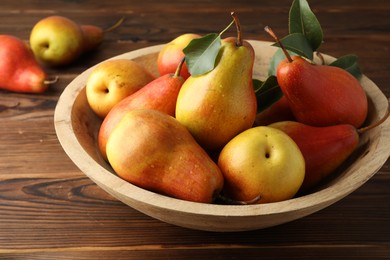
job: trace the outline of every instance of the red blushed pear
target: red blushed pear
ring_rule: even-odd
[[[97,48],[103,41],[104,37],[104,33],[103,29],[97,26],[91,25],[80,25],[80,27],[83,33],[84,42],[83,47],[83,52],[86,52],[91,51]]]
[[[360,135],[381,124],[389,117],[389,108],[387,114],[380,120],[364,128],[356,129],[352,124],[344,124],[322,127],[316,127],[307,125],[299,122],[289,121],[278,122],[268,125],[283,131],[293,139],[300,149],[305,160],[306,167],[304,180],[300,190],[302,194],[307,193],[318,185],[329,176],[355,151],[359,144],[360,139]]]
[[[18,38],[10,35],[0,35],[0,88],[15,92],[36,93],[41,93],[47,90],[49,82],[46,80],[47,75],[37,62],[32,52],[29,48],[27,44]]]
[[[160,51],[157,60],[158,69],[161,76],[162,75],[167,74],[175,72],[178,65],[185,56],[182,50],[189,44],[191,40],[202,37],[200,35],[191,33],[187,33],[182,35],[181,35],[174,39],[170,42],[165,45]],[[185,63],[184,63],[181,69],[180,74],[186,80],[190,75],[187,67]]]
[[[317,126],[327,126],[339,124],[350,124],[357,128],[363,124],[367,116],[368,108],[368,103],[366,94],[359,81],[345,70],[337,67],[325,65],[316,65],[299,56],[295,56],[291,57],[279,40],[269,27],[266,27],[266,31],[272,35],[279,44],[286,55],[286,59],[280,62],[277,69],[277,77],[278,83],[287,99],[291,109],[297,121],[310,125]]]
[[[124,19],[125,18],[121,18],[120,20],[110,27],[106,29],[93,25],[80,25],[80,27],[83,33],[84,42],[83,51],[86,52],[91,51],[95,49],[103,42],[105,34],[111,31],[112,31],[118,27],[123,23]]]
[[[262,111],[256,115],[255,126],[265,126],[270,124],[273,123],[281,121],[295,121],[295,118],[290,108],[287,100],[285,96],[282,96],[281,98],[263,111]]]
[[[103,121],[98,134],[98,142],[100,151],[103,157],[106,158],[106,147],[107,141],[113,129],[126,113],[132,110],[141,108],[158,110],[171,116],[175,115],[176,100],[181,87],[185,80],[179,74],[185,59],[182,59],[177,68],[175,73],[166,74],[152,81],[133,94],[125,98],[112,108]]]
[[[107,142],[107,154],[108,160],[115,172],[123,179],[142,188],[183,200],[206,203],[211,203],[217,197],[223,186],[223,177],[218,167],[194,139],[187,129],[178,122],[175,118],[157,110],[147,109],[137,109],[126,113],[114,129]]]

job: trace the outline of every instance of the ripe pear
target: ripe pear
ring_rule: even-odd
[[[253,125],[258,126],[266,126],[272,123],[289,120],[294,122],[295,118],[290,108],[287,100],[285,96],[282,96],[282,97],[270,106],[256,115],[255,124]]]
[[[296,121],[286,121],[270,124],[269,127],[281,130],[291,137],[298,146],[304,157],[306,165],[306,169],[305,178],[299,193],[306,193],[315,188],[324,180],[329,176],[355,151],[359,144],[361,134],[379,125],[386,120],[389,115],[389,110],[387,114],[380,120],[366,127],[358,129],[354,126],[350,124],[343,124],[321,127],[310,126]]]
[[[249,128],[253,125],[256,116],[257,108],[257,104],[252,81],[252,75],[254,59],[254,51],[252,46],[247,41],[238,41],[239,37],[230,37],[222,40],[221,47],[218,54],[215,68],[210,72],[197,76],[190,76],[183,85],[179,93],[176,108],[176,117],[178,121],[188,128],[195,138],[205,149],[212,150],[216,150],[221,148],[231,139],[239,133]]]
[[[73,21],[65,17],[59,16],[49,16],[36,23],[33,28],[30,35],[30,45],[37,59],[41,62],[51,65],[65,65],[71,63],[80,56],[83,51],[84,35],[79,25]]]
[[[295,121],[284,121],[271,124],[268,126],[281,130],[287,134],[296,142],[302,153],[305,159],[306,165],[306,172],[304,181],[300,190],[306,192],[313,188],[329,175],[348,158],[357,147],[359,143],[359,136],[355,127],[349,124],[341,124],[332,126],[320,127],[311,126]]]
[[[291,62],[286,59],[279,64],[277,70],[277,75],[278,83],[287,99],[297,121],[314,126],[329,126],[339,124],[350,124],[356,127],[360,127],[364,122],[367,116],[368,110],[368,103],[366,94],[359,81],[349,73],[341,68],[325,65],[315,65],[298,56],[293,56]]]
[[[101,63],[94,67],[86,81],[86,92],[87,100],[91,108],[100,118],[104,118],[115,105],[125,98],[134,93],[156,78],[144,67],[140,64],[132,60],[124,59],[114,59],[112,60],[108,60]]]
[[[158,68],[160,75],[171,73],[175,73],[176,69],[178,65],[184,57],[183,49],[189,44],[191,40],[202,37],[200,35],[192,33],[187,33],[179,36],[174,39],[165,45],[160,51],[158,55],[157,62]],[[181,69],[180,74],[186,80],[190,75],[187,67],[185,62]]]
[[[120,25],[120,23],[115,24],[114,26],[106,30],[94,25],[81,25],[66,17],[54,15],[44,18],[37,22],[33,27],[30,36],[30,45],[37,59],[43,63],[52,66],[58,66],[67,65],[78,59],[80,55],[88,51],[90,51],[98,47],[101,43],[103,41],[104,33]]]
[[[31,50],[25,42],[15,36],[7,35],[0,35],[0,88],[15,92],[36,93],[43,93],[48,87],[46,80],[47,75],[37,62]]]
[[[223,147],[218,159],[218,165],[222,172],[225,182],[223,190],[223,196],[229,200],[242,204],[257,203],[266,203],[282,201],[293,198],[298,191],[304,179],[305,171],[305,162],[302,154],[295,142],[286,134],[282,131],[275,128],[264,126],[257,126],[249,129],[237,135]]]
[[[104,36],[104,32],[103,28],[93,25],[80,25],[80,27],[83,33],[84,39],[83,48],[83,52],[86,52],[91,51],[95,49],[103,42]]]
[[[346,70],[334,66],[324,65],[316,65],[299,56],[295,56],[291,57],[279,40],[269,27],[266,27],[266,31],[275,38],[287,57],[279,63],[276,74],[278,83],[283,93],[286,97],[293,113],[297,121],[310,125],[317,126],[328,126],[340,124],[350,124],[358,128],[363,124],[367,116],[368,110],[368,105],[367,96],[359,81]]]
[[[84,52],[92,51],[101,45],[104,39],[105,34],[111,31],[112,31],[118,27],[123,23],[124,19],[123,16],[122,18],[115,23],[115,24],[108,28],[104,29],[98,26],[94,25],[80,25],[80,27],[83,33],[84,39],[83,53]]]
[[[205,151],[197,143],[187,129],[174,118],[160,111],[149,109],[136,109],[127,113],[117,125],[110,136],[107,143],[107,158],[115,172],[123,179],[142,188],[176,198],[195,202],[212,203],[223,187],[223,177],[217,165],[213,162]]]
[[[169,73],[155,79],[133,94],[125,98],[112,108],[103,121],[100,127],[98,137],[98,142],[100,151],[103,157],[106,159],[106,143],[113,129],[126,113],[135,109],[153,109],[158,110],[172,116],[176,115],[175,114],[176,101],[180,89],[185,80],[179,74],[184,61],[184,58],[181,63],[178,65],[175,73]]]

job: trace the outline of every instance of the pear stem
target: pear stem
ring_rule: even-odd
[[[390,99],[388,99],[388,106],[386,114],[378,121],[368,126],[358,129],[357,130],[357,131],[359,135],[364,133],[380,125],[387,120],[387,119],[390,115]]]
[[[125,18],[123,16],[122,18],[118,20],[115,24],[106,29],[103,30],[104,34],[105,33],[112,31],[120,26],[123,22]]]
[[[241,46],[243,45],[242,38],[242,34],[241,27],[238,17],[235,13],[236,12],[231,12],[231,16],[232,16],[236,26],[237,32],[237,37],[236,44],[237,46]]]
[[[286,57],[290,63],[293,62],[293,61],[291,57],[284,46],[276,35],[273,31],[269,26],[266,26],[264,29],[268,34],[272,36],[279,45],[284,53]]]
[[[326,65],[324,57],[322,54],[323,53],[317,52],[316,53],[317,57],[321,60],[321,65]]]
[[[173,77],[179,77],[180,75],[181,69],[185,61],[185,57],[184,56],[178,65],[175,72]]]
[[[53,84],[57,82],[59,78],[57,75],[54,79],[48,79],[44,80],[44,85],[48,85]]]

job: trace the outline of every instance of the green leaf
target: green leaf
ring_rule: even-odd
[[[357,61],[358,59],[359,58],[355,55],[351,54],[347,55],[345,55],[339,58],[335,61],[328,65],[331,66],[335,66],[344,69],[358,79],[360,79],[362,75],[360,68]]]
[[[268,71],[268,75],[271,76],[275,76],[276,74],[277,68],[280,62],[286,58],[286,57],[283,51],[279,48],[275,53],[272,58],[269,65]],[[291,55],[297,55],[296,53],[289,51],[287,52]]]
[[[288,35],[280,40],[286,49],[291,51],[299,55],[307,58],[311,60],[313,60],[313,50],[305,35],[304,35],[300,33],[294,33]],[[273,46],[279,46],[276,42]]]
[[[320,24],[314,13],[312,11],[307,1],[305,0],[294,0],[290,9],[289,16],[289,34],[299,33],[303,34],[307,39],[313,51],[318,49],[322,43],[323,39],[323,32]]]
[[[221,38],[220,34],[212,33],[204,36],[200,38],[194,39],[183,49],[185,56],[186,64],[191,75],[196,76],[206,73],[214,69],[215,65],[216,58],[220,49],[221,43]]]
[[[258,113],[264,110],[270,106],[278,100],[283,96],[283,94],[278,84],[277,79],[275,76],[269,76],[264,82],[256,79],[253,79],[253,85],[255,92],[255,93],[257,100],[257,111]]]

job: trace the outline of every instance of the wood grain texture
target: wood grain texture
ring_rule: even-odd
[[[220,31],[228,23],[230,10],[235,10],[239,14],[246,38],[260,40],[271,40],[263,31],[264,25],[269,25],[281,35],[287,32],[287,16],[291,1],[252,0],[240,1],[152,1],[106,1],[24,0],[18,1],[2,0],[0,11],[0,34],[14,34],[27,42],[32,25],[43,17],[53,14],[65,15],[82,22],[107,27],[122,16],[127,16],[124,24],[112,33],[107,34],[104,43],[95,51],[85,55],[76,63],[64,68],[47,68],[48,74],[61,77],[46,93],[39,95],[17,94],[0,90],[0,259],[201,259],[213,257],[217,259],[339,259],[388,259],[390,255],[390,161],[388,160],[375,176],[359,189],[341,201],[317,213],[296,221],[268,229],[237,233],[222,234],[190,230],[170,225],[151,218],[121,203],[99,188],[74,165],[62,149],[55,134],[53,121],[54,109],[59,96],[68,84],[83,71],[97,63],[113,56],[144,47],[164,43],[185,32],[207,33]],[[326,1],[311,0],[310,4],[316,13],[324,29],[325,39],[321,51],[336,57],[349,53],[357,53],[362,71],[377,84],[386,96],[390,98],[390,16],[390,2],[385,0],[363,1],[334,0]]]

